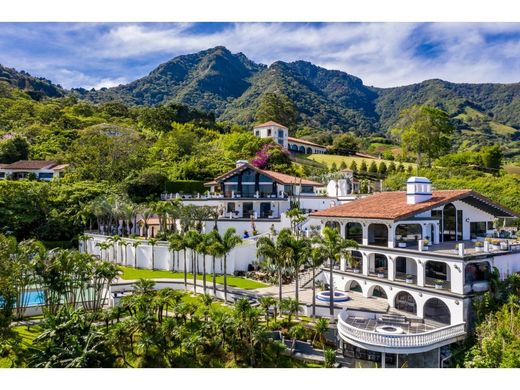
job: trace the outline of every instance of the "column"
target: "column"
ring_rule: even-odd
[[[434,224],[433,222],[434,232],[433,243],[435,244],[439,244],[440,242],[439,243],[440,230],[440,226],[439,222],[435,222]]]
[[[388,232],[388,248],[394,248],[395,246],[395,227],[393,224],[389,224],[388,226],[387,224]]]
[[[425,277],[424,273],[425,271],[424,263],[423,261],[418,259],[413,259],[416,261],[417,267],[417,286],[422,287],[424,287],[424,283]]]
[[[368,245],[368,225],[364,223],[362,225],[362,245]]]
[[[395,257],[393,256],[387,256],[388,268],[388,280],[390,281],[394,281],[395,277]]]
[[[346,271],[346,260],[345,256],[342,255],[340,258],[340,270],[342,271]]]
[[[363,252],[362,253],[363,260],[362,263],[362,271],[363,275],[367,276],[369,272],[369,255]]]

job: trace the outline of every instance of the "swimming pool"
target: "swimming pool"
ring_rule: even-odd
[[[24,302],[26,302],[26,307],[29,307],[40,306],[44,305],[45,301],[44,295],[42,290],[33,290],[35,291],[30,291],[26,293],[26,298],[25,296]],[[4,305],[3,304],[3,300],[1,296],[0,298],[0,306]]]

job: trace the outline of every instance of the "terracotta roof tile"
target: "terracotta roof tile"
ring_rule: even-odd
[[[291,142],[295,142],[307,145],[323,148],[325,149],[325,147],[321,145],[305,140],[292,137],[288,137],[288,141]]]
[[[305,185],[322,186],[321,183],[302,178],[276,172],[268,170],[260,170],[261,172],[266,174],[276,180],[284,184],[300,184]]]
[[[19,169],[34,169],[34,170],[53,167],[57,165],[56,161],[34,160],[19,160],[19,161],[9,164],[3,168],[18,170]]]
[[[287,128],[286,126],[280,124],[273,121],[270,121],[254,126],[254,128],[262,127],[275,126],[288,129]]]
[[[341,205],[310,214],[316,217],[333,217],[379,219],[397,220],[412,216],[416,214],[430,209],[465,197],[474,192],[466,188],[462,190],[445,190],[433,191],[431,200],[415,204],[407,204],[406,199],[406,192],[402,191],[392,192],[382,192]]]

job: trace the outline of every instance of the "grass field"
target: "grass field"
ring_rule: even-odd
[[[513,174],[520,175],[520,166],[516,165],[509,164],[504,166],[504,170],[508,173]]]
[[[29,327],[29,331],[26,326],[17,326],[12,329],[21,336],[21,344],[23,349],[26,349],[31,346],[35,338],[41,333],[41,328],[37,325]],[[9,368],[13,366],[13,362],[9,356],[0,357],[0,368]]]
[[[175,272],[159,270],[136,269],[129,267],[119,267],[123,272],[122,279],[129,280],[133,280],[142,278],[145,279],[183,279],[185,275],[181,272]],[[240,277],[228,276],[227,278],[227,282],[229,286],[240,288],[248,290],[266,287],[269,285],[260,282]],[[216,280],[218,284],[223,284],[224,280],[223,276],[217,276]],[[212,274],[206,275],[206,280],[210,282],[212,281]],[[188,279],[189,281],[193,280],[193,274],[188,273]],[[198,279],[202,280],[202,275],[198,273]]]
[[[323,154],[310,154],[307,158],[312,160],[326,165],[330,168],[334,162],[338,168],[344,160],[348,168],[354,160],[359,168],[363,160],[369,166],[373,160],[378,166],[381,162],[385,162],[388,166],[391,162],[390,160],[376,159],[372,159],[354,156],[346,156]],[[410,163],[403,163],[406,169],[410,165],[415,168],[416,164]],[[399,162],[394,161],[395,165],[399,165]]]

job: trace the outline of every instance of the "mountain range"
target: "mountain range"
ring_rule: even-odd
[[[124,85],[88,91],[84,89],[65,90],[45,79],[32,77],[26,73],[0,66],[0,79],[28,91],[36,98],[44,96],[54,97],[72,94],[82,99],[97,103],[117,100],[132,105],[156,105],[171,102],[180,103],[205,111],[213,111],[219,120],[225,120],[247,125],[254,123],[256,111],[264,94],[271,92],[285,95],[292,101],[298,112],[298,126],[330,130],[337,132],[354,131],[359,134],[384,133],[395,123],[401,110],[414,104],[429,104],[443,109],[449,113],[462,137],[471,143],[490,141],[510,142],[520,140],[520,83],[508,84],[463,84],[434,79],[415,84],[391,88],[378,88],[364,85],[361,79],[342,71],[325,69],[305,61],[286,62],[277,61],[268,66],[254,62],[241,53],[232,53],[224,47],[219,46],[200,52],[176,57],[160,65],[146,76]]]

